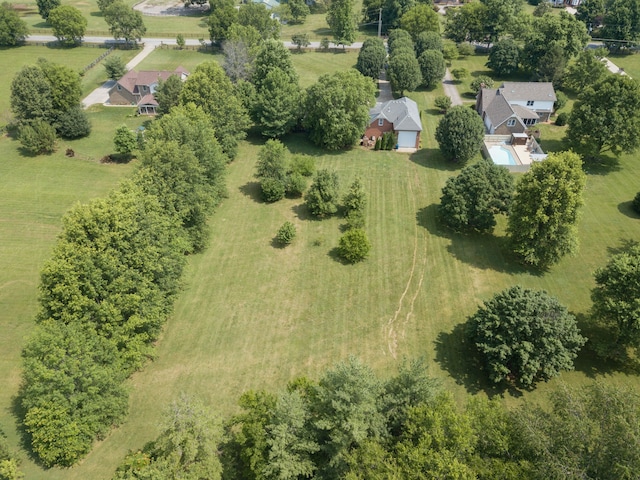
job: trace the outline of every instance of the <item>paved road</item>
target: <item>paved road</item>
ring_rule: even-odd
[[[176,45],[176,38],[169,38],[143,37],[140,42],[144,45],[143,50],[126,65],[127,70],[131,70],[140,63],[157,47],[163,45]],[[106,82],[92,92],[82,100],[83,105],[85,109],[94,104],[103,104],[107,102],[109,90],[115,83],[111,80]],[[86,43],[92,43],[105,44],[109,45],[123,43],[122,41],[117,41],[110,37],[104,37],[88,36],[82,40]],[[53,35],[32,35],[27,37],[27,40],[38,42],[56,42],[57,40]],[[336,45],[330,42],[329,48],[340,49],[353,50],[362,48],[362,42],[356,42],[351,45],[345,46]],[[193,46],[197,46],[202,45],[200,41],[196,39],[185,39],[186,45]],[[320,42],[311,42],[307,48],[316,49],[321,48]],[[291,42],[285,42],[282,43],[289,49],[294,49],[298,47]]]
[[[463,104],[462,100],[450,72],[448,68],[446,70],[445,76],[442,82],[444,91],[446,95],[450,97],[452,101],[452,106],[461,105]]]

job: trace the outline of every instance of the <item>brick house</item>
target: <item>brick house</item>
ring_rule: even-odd
[[[114,86],[109,91],[109,104],[114,105],[136,105],[138,108],[138,114],[155,115],[158,104],[154,96],[159,80],[165,81],[172,75],[177,75],[184,82],[190,73],[183,68],[179,67],[174,71],[142,71],[138,72],[131,70],[118,80]]]
[[[420,135],[422,128],[418,106],[416,102],[406,97],[401,98],[382,103],[377,103],[375,107],[370,110],[370,123],[364,134],[368,138],[374,137],[379,138],[384,132],[394,132],[396,136],[398,148],[419,149]]]

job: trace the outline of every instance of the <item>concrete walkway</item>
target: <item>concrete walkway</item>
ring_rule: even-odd
[[[451,98],[452,106],[462,105],[463,103],[461,97],[453,80],[450,72],[447,67],[444,78],[442,82],[445,95]]]
[[[626,75],[628,75],[625,71],[616,65],[607,58],[606,57],[602,59],[606,62],[606,65],[609,71],[615,74]]]

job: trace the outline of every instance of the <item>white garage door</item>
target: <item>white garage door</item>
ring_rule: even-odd
[[[415,148],[417,132],[402,131],[404,132],[399,132],[398,139],[398,148]]]

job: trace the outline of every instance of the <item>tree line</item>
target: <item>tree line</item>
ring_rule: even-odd
[[[640,396],[628,388],[609,386],[597,382],[580,388],[571,388],[561,385],[552,391],[545,406],[527,403],[512,409],[505,408],[499,401],[475,397],[460,407],[448,392],[427,374],[421,361],[403,361],[394,377],[383,379],[354,357],[325,371],[317,382],[304,377],[293,380],[280,392],[248,391],[239,398],[240,413],[222,420],[196,399],[182,396],[167,409],[158,438],[128,455],[117,469],[114,480],[153,478],[226,479],[269,479],[290,480],[304,478],[366,480],[379,478],[534,479],[634,478],[640,467],[638,438],[640,434]]]
[[[142,368],[148,359],[154,357],[154,345],[180,288],[186,254],[204,249],[208,233],[207,217],[225,194],[224,171],[228,160],[215,136],[207,115],[201,108],[189,104],[175,108],[147,130],[140,166],[133,175],[107,197],[74,207],[63,219],[63,228],[50,259],[42,269],[36,330],[23,349],[23,382],[19,401],[24,412],[22,420],[32,450],[45,466],[71,466],[87,454],[95,440],[102,437],[125,417],[129,397],[124,382],[131,373]]]

